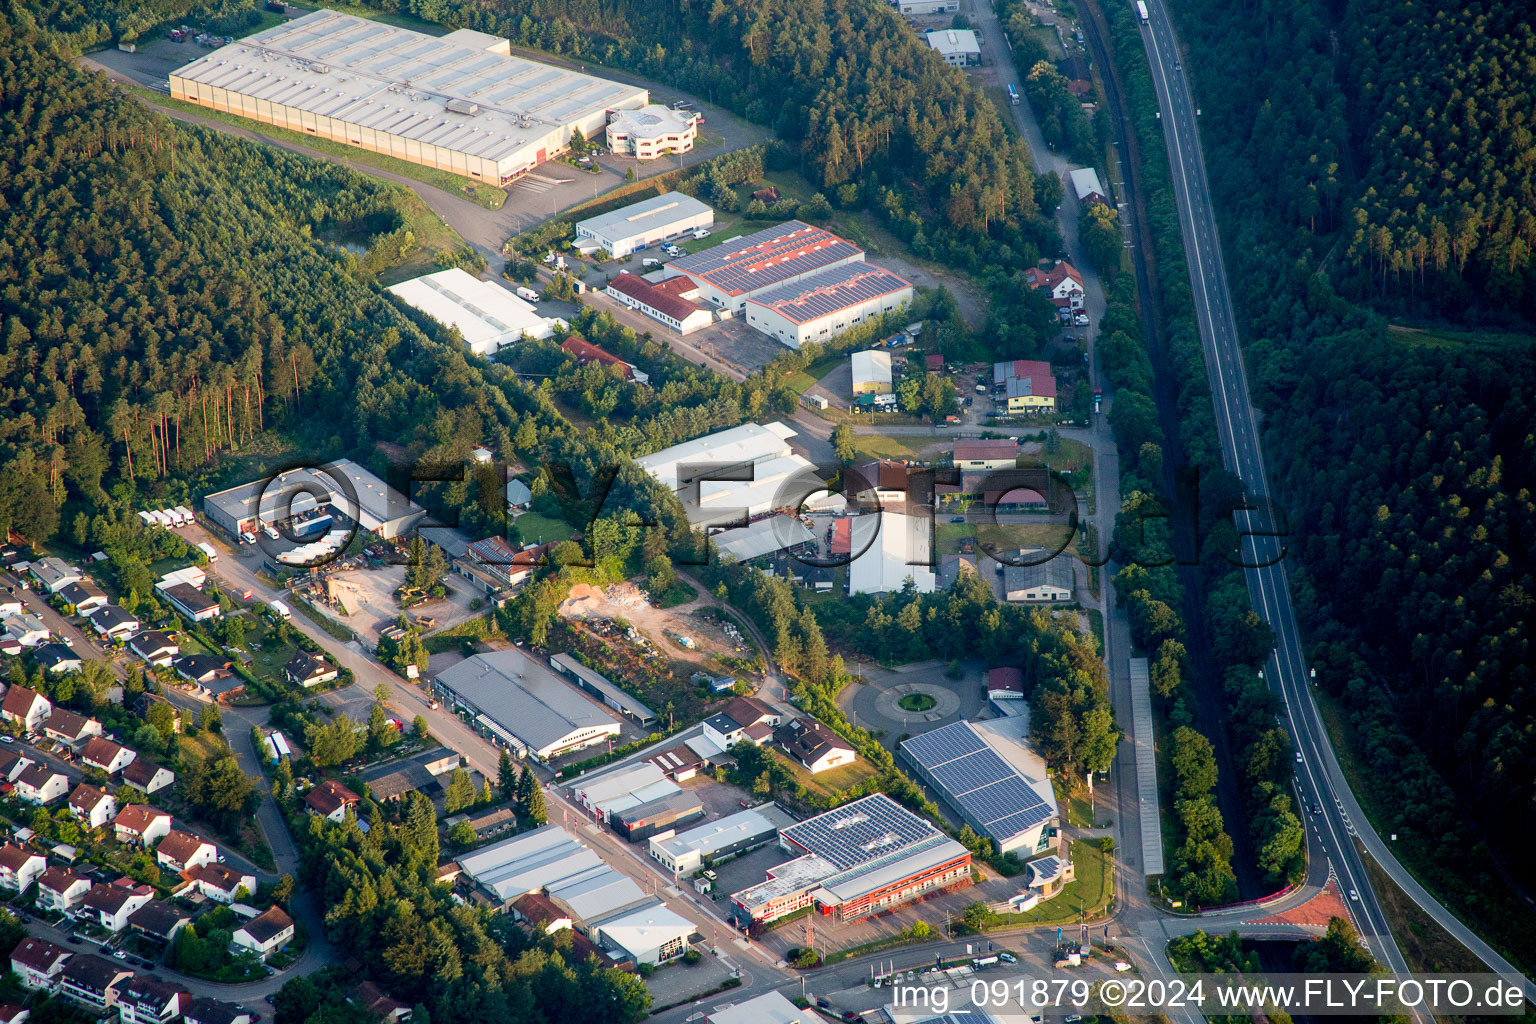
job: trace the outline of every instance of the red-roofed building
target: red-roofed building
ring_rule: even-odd
[[[1081,274],[1069,263],[1059,260],[1051,269],[1043,271],[1037,268],[1031,268],[1025,271],[1025,280],[1033,289],[1045,291],[1054,304],[1063,308],[1077,309],[1082,307],[1084,299],[1084,288]]]
[[[1022,700],[1024,696],[1024,674],[1019,667],[1006,666],[991,669],[988,674],[987,695],[990,700]]]
[[[318,785],[305,794],[305,801],[311,813],[317,814],[333,822],[343,821],[346,809],[359,803],[360,797],[339,783],[327,780]]]
[[[693,300],[698,296],[699,290],[692,280],[686,277],[674,278],[656,285],[625,271],[613,279],[605,290],[607,295],[684,335],[709,325],[713,318],[709,309]]]
[[[562,350],[575,357],[583,367],[589,363],[620,367],[625,379],[645,383],[649,377],[628,363],[601,348],[573,335],[561,343]]]
[[[700,289],[701,302],[742,312],[747,299],[778,287],[795,283],[820,272],[865,260],[862,248],[821,228],[794,220],[771,226],[747,236],[729,239],[708,249],[673,260],[667,264],[667,276],[688,275]]]

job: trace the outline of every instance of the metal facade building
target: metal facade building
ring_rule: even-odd
[[[403,534],[426,514],[423,508],[356,463],[343,458],[313,469],[303,467],[205,496],[203,510],[208,519],[232,535],[258,530],[262,526],[314,511],[324,504],[355,522],[362,528],[389,540]]]
[[[573,687],[517,649],[475,655],[441,672],[433,682],[437,694],[457,710],[468,714],[489,737],[520,755],[531,754],[543,761],[620,735],[620,722]]]
[[[622,258],[662,241],[682,236],[714,224],[714,210],[697,199],[675,191],[671,191],[615,210],[579,221],[575,225],[577,248],[585,248],[587,243],[607,251],[615,258]]]
[[[478,279],[460,268],[452,268],[395,284],[386,289],[409,305],[445,325],[456,328],[471,352],[482,357],[494,356],[501,346],[518,342],[525,336],[540,340],[551,339],[557,327],[568,327],[563,319],[539,316],[534,306],[495,282]]]
[[[717,306],[739,311],[745,310],[746,300],[773,288],[794,283],[819,272],[865,260],[863,249],[827,231],[799,221],[789,221],[746,236],[731,239],[716,246],[669,262],[664,269],[668,278],[686,274],[698,285],[701,297]]]
[[[226,45],[170,74],[169,83],[173,98],[500,185],[566,149],[574,128],[593,139],[604,132],[610,111],[646,106],[649,91],[498,52],[476,33],[438,37],[323,9]]]
[[[852,263],[817,273],[794,282],[758,294],[747,301],[745,308],[748,325],[796,350],[805,342],[823,342],[859,324],[910,302],[914,290],[909,282],[886,270],[866,263]]]
[[[918,776],[967,824],[979,834],[995,841],[1001,853],[1020,849],[1031,855],[1050,843],[1049,827],[1058,817],[1048,780],[1027,780],[970,722],[960,721],[901,741],[900,752],[915,769]]]

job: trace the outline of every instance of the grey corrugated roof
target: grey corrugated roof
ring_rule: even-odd
[[[874,265],[860,262],[837,267],[763,293],[748,301],[768,308],[796,324],[804,324],[870,300],[912,287],[909,283],[895,274]]]
[[[475,655],[437,675],[438,686],[450,689],[535,750],[555,744],[572,732],[579,729],[618,724],[617,720],[581,695],[574,687],[515,649]]]

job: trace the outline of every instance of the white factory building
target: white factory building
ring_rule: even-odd
[[[714,224],[714,210],[697,199],[675,191],[670,191],[613,211],[579,221],[575,225],[575,243],[578,249],[590,253],[602,248],[615,258],[623,258],[657,243],[709,228]]]
[[[493,282],[480,280],[458,267],[394,284],[388,290],[407,304],[445,325],[456,328],[472,354],[484,357],[493,357],[501,346],[514,343],[526,337],[548,341],[557,329],[567,327],[565,320],[540,316],[533,305]]]
[[[852,392],[855,396],[863,394],[873,394],[878,395],[891,393],[893,389],[893,379],[891,355],[887,351],[868,350],[854,352],[851,356],[852,384]]]
[[[848,579],[849,595],[900,591],[910,576],[918,593],[931,593],[936,589],[931,518],[883,511],[878,514],[878,532],[849,565]],[[861,524],[873,517],[864,516],[854,520],[854,524]]]
[[[827,231],[799,221],[789,221],[745,236],[732,238],[710,248],[666,263],[664,270],[667,279],[686,274],[698,287],[700,300],[720,307],[743,312],[748,299],[776,288],[795,283],[815,274],[865,260],[865,253],[860,247]]]
[[[820,479],[813,464],[791,450],[788,439],[797,433],[779,421],[767,425],[747,424],[701,437],[635,460],[638,466],[677,493],[692,524],[724,527],[757,518],[781,508],[797,509],[808,497],[825,491],[826,483]]]
[[[910,303],[913,292],[911,284],[889,271],[866,263],[856,262],[816,273],[794,282],[756,294],[745,301],[746,323],[795,350],[808,342],[823,342],[859,324]]]
[[[894,4],[901,15],[926,15],[959,12],[959,0],[895,0]]]
[[[931,48],[938,52],[949,65],[962,67],[980,64],[980,46],[974,31],[957,29],[942,29],[926,32],[926,39]]]
[[[618,156],[628,156],[640,160],[651,160],[665,155],[685,153],[693,148],[697,134],[697,116],[694,112],[675,110],[656,103],[641,108],[615,111],[609,120],[606,130],[607,145],[611,153]]]
[[[605,132],[612,111],[646,107],[649,91],[508,54],[507,40],[464,29],[439,37],[323,9],[225,45],[169,74],[170,93],[174,98],[498,185],[505,183],[567,149],[574,128],[593,139]]]

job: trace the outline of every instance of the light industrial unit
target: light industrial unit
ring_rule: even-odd
[[[779,286],[790,284],[826,270],[865,260],[863,249],[825,230],[796,220],[783,223],[674,260],[665,265],[666,278],[687,275],[698,286],[701,298],[718,306],[742,312],[747,299]]]
[[[389,287],[389,291],[407,304],[445,325],[456,328],[470,351],[477,356],[494,356],[500,347],[528,337],[540,340],[552,338],[556,328],[568,327],[564,319],[540,317],[533,305],[493,282],[481,280],[458,268],[450,269],[408,280]]]
[[[438,37],[323,9],[228,44],[170,74],[169,83],[173,98],[500,185],[567,149],[574,129],[593,139],[605,130],[611,111],[645,107],[649,91],[502,53],[507,41],[468,31]]]
[[[617,260],[660,242],[711,227],[714,223],[714,210],[696,198],[674,191],[670,191],[615,210],[575,222],[576,246],[584,251],[605,250]]]
[[[961,721],[903,740],[899,749],[922,781],[929,785],[958,816],[979,834],[994,841],[1000,852],[1023,850],[1027,855],[1048,848],[1054,838],[1051,827],[1058,817],[1050,783],[1041,771],[1039,779],[1027,779],[1015,764],[1003,758],[988,737],[969,722]],[[1010,745],[1015,761],[1023,756]]]
[[[791,450],[787,439],[797,433],[781,422],[766,424],[747,424],[701,437],[635,460],[638,466],[677,493],[692,524],[708,526],[740,526],[780,508],[797,509],[806,499],[826,489],[813,464]]]
[[[896,907],[926,892],[970,883],[970,852],[927,821],[903,807],[884,794],[873,794],[780,830],[780,847],[801,856],[769,870],[765,881],[731,896],[736,917],[760,924],[770,922],[814,904],[823,915],[850,921]]]
[[[424,509],[359,465],[345,458],[314,468],[295,469],[209,495],[204,498],[205,517],[234,536],[295,517],[306,517],[306,527],[319,523],[329,524],[324,516],[310,517],[326,506],[356,522],[359,527],[389,540],[402,534],[425,515]]]
[[[911,284],[893,273],[868,263],[851,263],[822,271],[752,296],[745,303],[746,320],[750,326],[794,349],[810,341],[825,341],[871,318],[896,309],[910,302],[913,292]]]
[[[518,756],[532,756],[542,761],[619,736],[620,722],[554,674],[515,648],[475,655],[441,672],[434,681],[434,689],[440,698],[471,718],[473,723],[495,742],[508,747]]]

